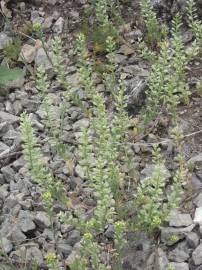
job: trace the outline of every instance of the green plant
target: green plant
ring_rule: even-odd
[[[11,42],[10,42],[4,47],[3,52],[3,53],[5,57],[7,62],[10,63],[16,62],[18,59],[21,51],[22,43],[21,39],[17,37],[18,38],[16,38]]]
[[[43,161],[43,157],[38,144],[37,139],[35,135],[31,124],[28,117],[24,112],[21,116],[21,130],[23,142],[23,153],[29,169],[30,170],[34,180],[44,189],[48,192],[48,196],[49,200],[44,200],[48,202],[51,200],[57,200],[61,201],[67,205],[68,201],[66,197],[64,188],[62,183],[54,178],[44,162]],[[44,199],[46,197],[45,196],[46,192],[44,195]]]
[[[198,51],[198,47],[193,45],[192,49],[186,50],[182,40],[180,29],[182,24],[181,21],[181,16],[177,14],[172,23],[172,35],[171,44],[166,41],[162,42],[160,46],[160,53],[157,59],[152,66],[152,69],[149,78],[149,82],[147,94],[147,99],[145,109],[145,122],[147,123],[155,118],[161,110],[162,108],[172,114],[175,119],[176,115],[176,108],[182,98],[183,98],[186,103],[188,102],[190,93],[186,79],[186,69],[190,60],[197,55]]]
[[[145,27],[146,25],[146,32],[145,41],[151,46],[155,46],[165,37],[166,37],[168,31],[166,25],[160,25],[158,21],[155,13],[152,8],[150,0],[141,0],[140,3],[142,18],[143,16]]]
[[[187,9],[188,21],[189,25],[193,32],[196,38],[198,44],[201,45],[202,41],[202,24],[200,20],[198,18],[197,13],[197,9],[196,4],[194,0],[188,0],[187,3]]]
[[[47,95],[49,91],[50,85],[47,78],[47,75],[43,67],[39,67],[37,70],[36,75],[36,86],[38,90],[41,97],[42,103],[42,108],[44,109],[46,122],[46,127],[47,127],[51,143],[52,146],[57,150],[61,157],[62,157],[67,160],[67,146],[64,144],[62,139],[64,127],[64,122],[65,114],[68,108],[67,104],[68,98],[69,100],[68,93],[63,98],[63,100],[60,105],[60,119],[56,119],[54,114],[52,110],[51,101],[48,97]],[[59,74],[58,81],[63,84],[62,85],[67,87],[67,83],[64,77],[62,72],[60,76]],[[61,64],[60,70],[62,69],[62,65]]]
[[[24,74],[23,70],[17,68],[11,69],[10,69],[6,67],[0,67],[0,85],[6,85],[8,82],[22,78],[23,78]]]
[[[146,230],[149,232],[152,232],[159,229],[163,222],[167,220],[169,216],[172,209],[177,207],[179,202],[182,189],[182,183],[185,179],[186,175],[184,168],[179,163],[179,168],[176,172],[173,178],[172,190],[170,194],[167,199],[167,202],[164,201],[165,189],[167,181],[167,173],[164,161],[160,153],[160,150],[156,145],[153,152],[154,170],[151,175],[151,176],[144,179],[142,183],[138,185],[137,192],[135,202],[135,206],[137,210],[137,222],[136,224],[138,228]]]
[[[45,259],[46,257],[47,264],[50,270],[59,270],[60,268],[59,263],[57,257],[55,253],[50,252],[46,255]]]

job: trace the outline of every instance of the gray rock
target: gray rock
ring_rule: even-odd
[[[157,269],[162,270],[164,270],[168,267],[169,263],[165,253],[164,252],[161,248],[158,248],[157,253]]]
[[[67,243],[68,244],[72,246],[73,246],[78,242],[80,241],[81,237],[80,232],[76,230],[74,230],[70,232],[68,236]]]
[[[8,190],[9,185],[5,184],[4,184],[0,186],[0,197],[4,202],[9,193]]]
[[[50,240],[54,240],[54,235],[52,231],[52,230],[46,228],[46,230],[45,228],[42,235],[46,238],[44,239]]]
[[[26,254],[26,260],[29,262],[34,262],[34,261],[39,265],[41,265],[43,262],[43,256],[41,251],[36,247],[30,247],[32,248],[28,248]]]
[[[148,236],[144,233],[138,232],[140,233],[129,233],[126,235],[127,241],[127,243],[124,249],[123,254],[123,269],[132,270],[139,270],[146,269],[145,267],[146,263],[146,259],[151,253],[151,245],[152,245],[151,241]]]
[[[7,122],[4,122],[0,123],[0,137],[1,137],[8,131],[9,127],[9,123]]]
[[[197,224],[202,225],[202,207],[198,207],[197,209],[196,207],[195,213],[194,220],[193,220],[195,224]]]
[[[38,211],[36,214],[35,218],[34,216],[34,221],[40,229],[44,229],[47,228],[51,226],[51,223],[50,218],[47,213],[42,211]]]
[[[26,239],[25,233],[24,235],[21,230],[16,226],[11,230],[11,231],[8,237],[13,243],[19,245],[23,243]]]
[[[81,167],[78,163],[75,168],[75,172],[82,180],[85,176],[85,174],[83,169],[82,166]]]
[[[11,242],[11,241],[4,237],[2,237],[1,240],[1,244],[4,252],[9,253],[10,253],[13,248],[13,246]]]
[[[195,265],[199,265],[202,264],[202,244],[201,244],[193,251],[192,256],[192,258]]]
[[[194,156],[190,159],[188,160],[191,162],[195,163],[199,163],[200,162],[201,164],[202,160],[202,153],[198,154]]]
[[[4,49],[4,48],[8,43],[12,41],[13,40],[4,33],[2,31],[0,34],[0,50]]]
[[[5,166],[7,167],[3,167],[1,170],[2,173],[7,183],[9,183],[14,180],[15,175],[15,171],[9,166]]]
[[[69,246],[71,245],[64,243],[66,242],[59,242],[57,246],[57,250],[60,254],[61,252],[63,256],[66,257],[71,254],[72,250],[72,246]]]
[[[188,263],[186,263],[182,262],[182,263],[173,262],[168,265],[172,266],[174,269],[175,270],[189,270],[189,266]]]
[[[170,252],[169,253],[168,257],[169,259],[170,260],[176,262],[184,262],[189,259],[189,254],[182,250],[177,248],[176,248]]]
[[[27,63],[32,63],[34,61],[36,53],[36,47],[28,44],[24,44],[22,47],[20,55],[25,59]]]
[[[5,112],[4,111],[0,111],[0,120],[11,123],[12,124],[18,122],[19,122],[19,117]]]
[[[64,23],[64,19],[61,17],[59,17],[55,23],[53,27],[54,28],[52,28],[55,33],[60,34],[63,32]]]
[[[199,194],[196,198],[195,197],[193,201],[196,206],[198,207],[202,207],[202,193],[199,193]]]
[[[31,211],[26,211],[22,210],[19,212],[18,219],[18,224],[20,228],[22,231],[23,232],[28,232],[34,230],[36,227],[35,223],[33,221],[33,217],[30,212]]]
[[[81,119],[74,123],[73,126],[74,131],[78,131],[82,129],[83,128],[88,128],[89,126],[89,120],[86,118],[82,118],[84,119]]]
[[[199,242],[199,237],[197,233],[193,232],[190,232],[186,234],[186,238],[188,245],[192,248],[196,248],[198,246]]]
[[[9,147],[5,144],[1,142],[0,143],[0,153],[2,153],[4,151],[8,151]]]
[[[50,62],[43,48],[39,48],[37,52],[36,53],[35,60],[35,64],[37,67],[42,66],[46,69],[50,69],[52,67]]]
[[[107,238],[112,239],[114,238],[115,233],[114,226],[110,224],[110,226],[109,224],[104,234]]]
[[[194,229],[195,225],[196,224],[193,224],[189,226],[184,228],[179,228],[167,227],[163,227],[161,230],[161,238],[162,242],[168,245],[173,245],[179,241],[180,240],[185,238],[186,234],[186,233],[190,232]]]
[[[171,218],[169,220],[169,225],[173,227],[186,227],[192,224],[193,222],[191,217],[190,214],[183,214],[178,211],[172,211],[171,216]]]
[[[145,179],[147,177],[151,177],[154,171],[155,167],[155,165],[151,164],[146,164],[145,168],[141,171],[141,180]],[[167,179],[171,176],[169,171],[168,171],[166,167],[164,168],[165,170],[165,176]]]

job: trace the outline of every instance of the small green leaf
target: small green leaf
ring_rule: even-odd
[[[10,69],[6,67],[0,67],[0,84],[4,84],[8,82],[8,81],[12,81],[23,77],[24,75],[23,70],[21,69],[16,68],[14,69]]]

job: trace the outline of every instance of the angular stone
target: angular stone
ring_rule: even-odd
[[[12,251],[13,246],[11,242],[11,241],[4,237],[2,237],[1,240],[1,244],[4,252],[8,253],[6,254],[10,253],[11,249]]]
[[[32,247],[28,249],[27,248],[26,257],[27,261],[30,262],[34,262],[34,261],[39,265],[41,265],[43,262],[43,256],[41,251],[36,247]]]
[[[178,211],[173,211],[171,214],[171,218],[169,220],[169,225],[175,227],[186,227],[192,224],[193,222],[191,217],[190,214],[185,214],[181,213]]]
[[[28,44],[24,44],[21,50],[21,53],[20,53],[23,59],[24,58],[28,63],[32,63],[34,61],[36,53],[36,48],[33,46]]]
[[[194,201],[193,199],[195,205],[198,207],[202,207],[202,193],[200,193],[195,199],[194,197]]]
[[[183,263],[185,262],[180,263],[175,262],[168,264],[174,268],[174,270],[189,270],[189,266],[188,263]]]
[[[4,49],[7,44],[13,40],[4,33],[2,31],[0,34],[0,50]]]
[[[169,260],[176,262],[184,262],[189,258],[189,254],[184,251],[177,248],[176,248],[170,252],[169,253],[169,257],[168,255]]]
[[[197,233],[193,232],[190,232],[186,234],[186,238],[188,245],[192,248],[196,248],[198,246],[199,242],[199,235],[198,237]]]
[[[55,23],[53,27],[53,31],[58,34],[61,34],[63,31],[64,23],[64,19],[61,17],[59,17],[57,21]]]
[[[180,240],[185,238],[186,234],[186,233],[190,232],[194,229],[195,225],[196,224],[193,224],[189,226],[184,228],[179,228],[167,227],[163,227],[161,230],[161,238],[162,242],[168,245],[173,245],[179,241]]]
[[[34,216],[34,221],[37,225],[39,228],[43,229],[47,228],[51,226],[51,223],[50,218],[46,212],[40,211],[38,213],[37,211],[35,218]]]
[[[201,244],[193,251],[192,256],[192,258],[195,265],[199,265],[202,264],[202,244]]]
[[[157,269],[160,270],[164,270],[168,267],[169,263],[165,253],[164,253],[162,249],[158,248],[157,253]]]
[[[197,209],[196,207],[195,213],[194,220],[193,220],[195,224],[199,224],[201,227],[202,223],[202,207],[198,207]]]
[[[17,226],[15,227],[14,227],[10,233],[9,238],[12,242],[18,245],[22,244],[26,239],[26,237]]]
[[[8,122],[12,124],[12,123],[19,122],[19,117],[5,112],[4,111],[0,111],[0,118],[3,122],[4,121]]]
[[[72,246],[76,244],[76,243],[80,241],[81,237],[80,232],[76,230],[74,230],[70,232],[68,237],[67,240],[67,244],[68,244]]]
[[[60,254],[61,252],[63,256],[66,257],[71,254],[72,250],[72,246],[71,246],[68,244],[61,242],[60,243],[59,242],[57,246],[57,250]]]
[[[30,212],[28,211],[21,210],[18,216],[18,224],[19,226],[23,233],[24,232],[28,232],[34,230],[36,227],[35,223],[33,222],[33,218]]]

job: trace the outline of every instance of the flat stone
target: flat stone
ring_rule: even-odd
[[[196,206],[198,207],[202,207],[202,193],[200,193],[193,201]]]
[[[21,50],[21,54],[20,52],[21,57],[27,61],[28,63],[32,63],[34,61],[36,53],[36,47],[28,44],[24,44]]]
[[[182,262],[182,263],[173,262],[168,265],[172,266],[174,269],[175,270],[189,270],[189,266],[188,263],[186,263]]]
[[[199,265],[202,264],[202,244],[201,244],[193,251],[192,256],[192,258],[195,265]]]
[[[60,244],[59,242],[57,246],[57,250],[60,254],[61,252],[63,256],[66,257],[71,254],[72,250],[72,248],[68,243],[67,245],[64,241],[64,243],[60,242]]]
[[[46,69],[50,69],[52,67],[50,62],[43,48],[39,48],[36,53],[35,60],[35,64],[37,67],[42,66]]]
[[[202,153],[199,154],[193,157],[189,160],[190,162],[197,163],[202,162]]]
[[[186,234],[186,238],[188,245],[192,248],[196,248],[198,246],[200,238],[199,240],[199,238],[198,234],[194,232],[190,232]]]
[[[34,221],[37,225],[39,228],[43,229],[47,228],[51,226],[51,223],[50,218],[46,212],[40,211],[38,213],[37,211],[35,218],[34,216]]]
[[[71,245],[72,246],[73,246],[78,242],[81,240],[81,236],[79,231],[75,230],[74,230],[70,232],[68,237],[67,240],[67,244]]]
[[[202,225],[202,207],[198,207],[197,209],[196,207],[195,213],[194,220],[193,220],[195,224],[197,224]]]
[[[73,124],[73,129],[76,131],[81,130],[83,128],[88,128],[89,126],[89,120],[86,118],[84,118],[79,120]]]
[[[18,216],[18,222],[19,226],[23,233],[24,232],[28,232],[34,230],[36,227],[35,223],[33,222],[33,218],[30,212],[28,211],[21,210]]]
[[[36,247],[30,247],[32,248],[28,248],[26,254],[26,258],[28,262],[34,262],[34,261],[39,265],[41,265],[43,262],[43,256],[41,251]]]
[[[5,112],[4,111],[0,111],[0,118],[3,122],[4,121],[8,122],[12,124],[13,123],[19,122],[19,117]]]
[[[189,258],[189,254],[182,250],[177,248],[176,248],[170,252],[169,253],[169,257],[168,255],[169,260],[176,262],[184,262]]]
[[[55,33],[60,34],[63,32],[64,23],[64,19],[61,17],[59,17],[55,23],[53,27],[54,28],[52,28]]]
[[[9,238],[11,241],[12,242],[18,245],[22,244],[26,239],[26,237],[21,231],[18,227],[14,227],[10,233]]]
[[[6,254],[10,253],[13,247],[12,243],[11,242],[11,241],[4,237],[2,237],[1,240],[1,244],[4,252],[8,253]]]
[[[0,34],[0,50],[4,49],[7,44],[13,40],[4,33],[2,31]]]
[[[158,248],[157,253],[158,254],[157,257],[157,269],[160,270],[164,270],[168,267],[169,263],[167,258],[166,255],[162,249]]]
[[[185,214],[181,213],[178,211],[172,211],[171,216],[169,220],[169,225],[173,227],[186,227],[192,224],[193,222],[191,217],[190,214]]]
[[[194,229],[195,225],[196,224],[193,224],[189,226],[184,228],[165,227],[164,226],[161,230],[161,238],[162,242],[170,246],[174,245],[176,243],[180,240],[185,238],[186,234],[186,233],[190,232]]]

